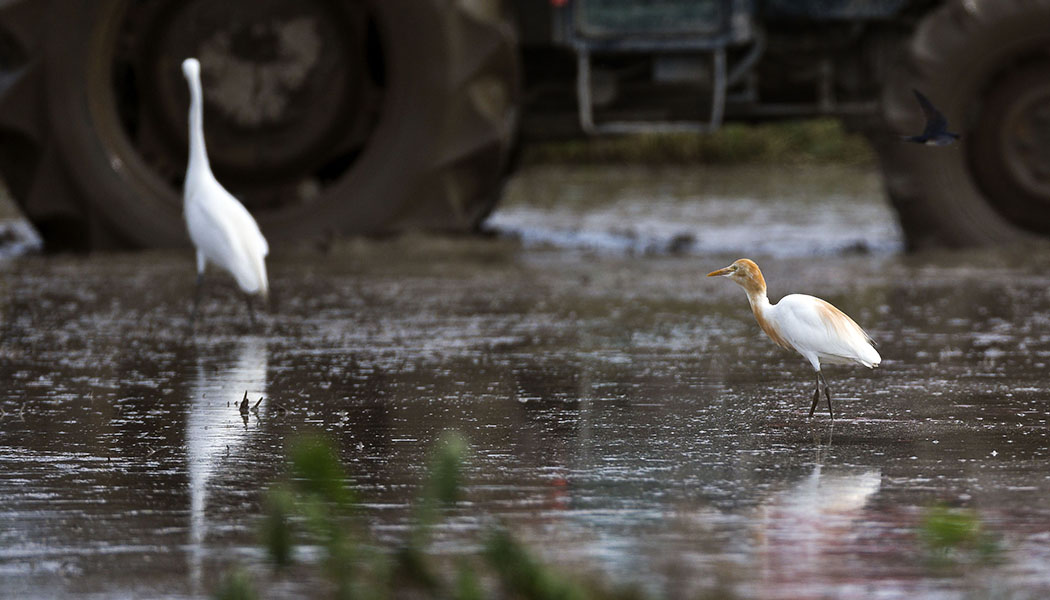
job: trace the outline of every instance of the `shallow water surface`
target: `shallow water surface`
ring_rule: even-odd
[[[898,256],[899,236],[869,174],[846,178],[850,194],[819,193],[840,175],[819,171],[792,192],[775,196],[730,186],[679,203],[676,191],[626,239],[656,239],[650,248],[580,243],[580,232],[616,233],[609,220],[633,224],[630,197],[579,201],[592,170],[526,172],[492,226],[504,234],[484,239],[408,238],[338,244],[328,255],[304,250],[276,255],[270,262],[275,306],[253,330],[230,282],[213,279],[196,329],[187,323],[194,273],[190,253],[164,252],[89,257],[29,257],[1,263],[0,377],[0,597],[205,597],[230,565],[243,564],[263,582],[270,575],[254,535],[264,488],[283,472],[285,445],[299,433],[322,431],[335,440],[378,539],[402,539],[433,443],[444,430],[459,430],[471,441],[465,504],[437,534],[440,552],[464,552],[478,533],[499,518],[549,560],[678,599],[716,591],[757,598],[842,597],[1041,597],[1050,591],[1050,449],[1046,377],[1050,345],[1050,253],[1040,250]],[[852,315],[878,340],[885,363],[878,371],[832,367],[826,371],[836,397],[834,426],[824,409],[807,419],[813,374],[800,357],[778,349],[757,330],[742,291],[728,281],[702,277],[747,252],[763,267],[773,299],[796,290],[819,294]],[[927,508],[940,503],[972,509],[1002,548],[999,563],[965,568],[932,568],[917,530]],[[780,223],[789,251],[772,251],[715,218],[737,195],[764,208],[735,217],[751,230],[792,211],[814,211],[820,218]],[[820,237],[829,231],[862,232],[831,253]],[[312,589],[285,582],[266,597],[309,595]],[[694,172],[660,172],[668,187],[695,181]],[[683,230],[696,241],[680,252],[668,245]],[[646,189],[621,173],[621,190]],[[714,255],[702,241],[726,234]],[[237,406],[246,393],[254,410],[243,416]],[[565,231],[557,239],[530,232]],[[615,219],[588,221],[604,211]]]
[[[535,167],[512,180],[499,210],[489,219],[489,227],[521,239],[527,246],[555,246],[613,253],[666,253],[708,255],[720,253],[783,256],[807,256],[862,252],[890,253],[902,250],[902,236],[891,209],[881,198],[879,175],[865,168],[842,166],[798,166],[774,168],[760,166],[664,168],[594,166],[569,168]]]

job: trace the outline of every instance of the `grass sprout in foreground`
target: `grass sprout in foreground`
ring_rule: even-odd
[[[985,530],[984,524],[976,512],[970,509],[955,508],[939,505],[926,510],[919,527],[919,535],[924,544],[931,562],[935,566],[949,566],[959,564],[991,564],[998,561],[1001,553],[999,544],[994,535]]]
[[[303,566],[297,558],[305,546],[318,550],[310,561],[302,561],[309,568],[316,568],[331,590],[318,596],[379,599],[399,597],[470,600],[495,597],[534,600],[640,599],[646,596],[634,588],[619,588],[567,575],[545,563],[503,527],[493,524],[482,537],[477,553],[453,559],[435,555],[430,548],[432,530],[461,499],[464,462],[468,453],[468,444],[460,434],[447,433],[438,440],[420,496],[414,504],[412,529],[400,545],[385,547],[371,537],[359,515],[357,496],[346,486],[347,476],[333,447],[320,437],[303,438],[291,446],[288,478],[268,490],[259,534],[278,577],[294,565]],[[214,596],[222,600],[250,600],[258,597],[245,571],[233,570],[227,576]]]

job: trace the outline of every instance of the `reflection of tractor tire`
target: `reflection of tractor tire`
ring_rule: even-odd
[[[912,93],[912,87],[923,92],[946,114],[951,130],[962,134],[961,142],[945,147],[928,147],[884,138],[875,142],[889,195],[897,210],[910,247],[971,246],[1008,243],[1050,234],[1050,76],[1050,0],[950,0],[920,22],[901,66],[889,79],[882,98],[883,116],[891,132],[916,133],[923,127],[922,113]]]
[[[266,236],[275,244],[346,233],[374,233],[416,228],[465,231],[476,227],[497,200],[516,133],[519,66],[515,35],[498,0],[465,3],[442,0],[240,0],[20,0],[0,7],[0,168],[14,196],[51,248],[171,247],[188,243],[181,214],[181,186],[186,158],[186,91],[178,64],[188,55],[201,57],[205,94],[205,131],[212,164],[219,178],[256,216]]]

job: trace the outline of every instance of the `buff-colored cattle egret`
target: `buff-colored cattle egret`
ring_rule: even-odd
[[[256,222],[247,209],[218,182],[210,167],[204,140],[202,93],[199,60],[188,57],[181,65],[190,90],[189,131],[189,158],[184,187],[184,211],[189,235],[196,248],[197,270],[196,290],[192,317],[196,319],[204,273],[208,262],[230,272],[244,294],[251,320],[255,322],[251,301],[252,295],[259,294],[265,300],[268,294],[268,283],[265,262],[269,247]]]
[[[821,364],[859,364],[869,368],[877,367],[882,360],[869,335],[848,316],[826,301],[809,295],[793,294],[785,296],[776,305],[768,301],[765,281],[757,264],[748,259],[739,259],[729,266],[709,273],[707,277],[726,276],[744,288],[754,315],[761,329],[779,346],[797,351],[814,367],[817,376],[816,387],[809,415],[812,416],[820,398],[821,383],[828,403],[829,416],[833,417],[829,387],[821,371]]]

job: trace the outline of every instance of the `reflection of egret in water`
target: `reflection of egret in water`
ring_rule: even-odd
[[[229,354],[203,354],[198,355],[197,372],[190,392],[186,442],[188,465],[190,501],[190,573],[194,586],[200,587],[202,579],[202,567],[207,529],[206,511],[209,480],[228,465],[227,456],[245,443],[256,429],[242,419],[238,407],[246,391],[253,404],[266,393],[268,352],[264,338],[246,337],[238,342]]]
[[[864,508],[881,487],[881,471],[876,469],[851,469],[825,466],[818,462],[809,475],[786,490],[774,495],[759,508],[754,521],[759,562],[762,569],[761,580],[766,589],[761,595],[771,597],[806,597],[814,580],[848,578],[850,566],[840,561],[855,546],[864,515]]]

